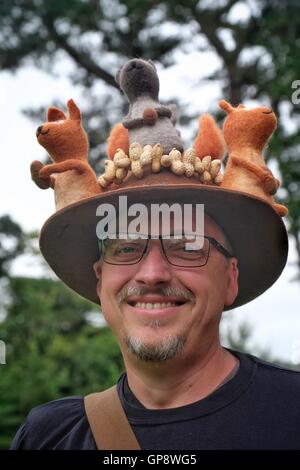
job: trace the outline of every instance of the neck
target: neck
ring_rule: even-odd
[[[256,164],[265,165],[264,157],[263,156],[262,151],[249,146],[242,146],[244,147],[240,147],[237,149],[232,149],[230,152],[230,156],[238,157],[242,157],[244,159]]]
[[[86,154],[81,153],[71,152],[70,155],[66,156],[64,154],[63,158],[60,153],[60,155],[52,154],[52,156],[51,157],[54,162],[55,163],[59,163],[64,162],[69,160],[73,160],[86,161],[87,159]]]
[[[217,344],[211,344],[210,347],[193,358],[178,358],[161,363],[144,363],[136,359],[128,358],[124,358],[129,386],[132,391],[139,401],[148,409],[156,409],[173,408],[183,406],[195,402],[204,398],[214,391],[226,378],[237,364],[238,359],[222,347],[218,340]]]

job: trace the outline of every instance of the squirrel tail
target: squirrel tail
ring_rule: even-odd
[[[194,146],[197,156],[201,158],[201,159],[205,156],[210,155],[214,159],[222,159],[224,156],[226,150],[226,146],[222,131],[217,125],[213,117],[209,114],[202,114],[199,119],[199,128],[198,133],[194,142]]]
[[[121,123],[117,123],[112,129],[107,140],[107,154],[110,159],[113,159],[114,156],[118,148],[119,148],[123,149],[126,154],[128,155],[129,149],[129,140],[128,131]]]

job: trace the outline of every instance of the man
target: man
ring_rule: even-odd
[[[41,251],[49,264],[62,281],[81,295],[101,305],[104,316],[117,338],[124,360],[125,372],[119,379],[115,397],[109,392],[96,398],[95,407],[89,407],[89,398],[77,397],[63,398],[33,409],[13,440],[12,449],[112,449],[121,448],[205,450],[228,449],[300,449],[300,374],[277,367],[252,356],[223,348],[220,343],[219,326],[223,310],[240,306],[260,295],[276,281],[285,266],[287,255],[287,233],[280,216],[266,200],[247,194],[247,184],[244,191],[227,190],[218,184],[202,184],[196,175],[175,174],[166,167],[160,170],[141,174],[138,180],[132,173],[122,182],[107,188],[99,195],[80,200],[58,211],[44,225],[40,238]],[[138,202],[147,208],[176,202],[184,210],[188,204],[194,204],[193,212],[198,204],[203,204],[205,212],[204,229],[186,232],[183,217],[176,232],[177,215],[164,225],[164,219],[156,225],[155,237],[144,220],[139,235],[128,230],[124,236],[124,215],[129,214]],[[115,234],[103,235],[99,245],[96,237],[98,217],[111,209],[117,219]],[[117,447],[125,429],[135,447]],[[131,169],[140,162],[132,158]],[[106,434],[110,434],[110,444],[106,445]]]
[[[138,441],[143,449],[259,449],[300,448],[297,432],[300,422],[297,410],[300,381],[299,373],[281,369],[251,356],[221,348],[219,336],[219,324],[224,307],[232,305],[238,295],[238,260],[230,252],[231,247],[220,227],[207,215],[204,226],[206,241],[202,248],[189,251],[184,248],[185,239],[162,238],[150,239],[108,239],[102,242],[102,257],[94,263],[94,271],[97,278],[97,291],[105,318],[117,337],[124,359],[126,374],[122,375],[118,383],[118,392],[123,407]],[[95,449],[96,445],[86,417],[82,398],[68,398],[55,401],[32,410],[12,445],[12,449]]]

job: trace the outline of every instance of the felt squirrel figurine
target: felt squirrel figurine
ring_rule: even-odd
[[[228,114],[223,125],[224,138],[228,148],[228,161],[225,170],[221,187],[248,193],[261,198],[270,203],[280,216],[286,215],[288,211],[285,206],[275,203],[273,196],[276,192],[280,184],[267,167],[262,153],[265,146],[276,128],[277,120],[273,110],[267,107],[259,107],[252,109],[247,109],[242,105],[234,107],[225,100],[221,100],[218,105]]]
[[[176,119],[175,105],[169,106],[164,106],[159,103],[159,78],[155,66],[151,61],[147,61],[140,59],[132,59],[125,64],[117,74],[116,81],[128,99],[129,103],[129,112],[122,122],[122,124],[128,131],[129,145],[137,141],[142,147],[159,143],[162,147],[165,154],[169,153],[174,148],[183,151],[183,146],[178,132],[174,126]]]
[[[33,181],[42,189],[53,188],[55,193],[55,201],[57,210],[67,205],[87,197],[96,195],[102,191],[97,181],[96,175],[88,163],[88,153],[89,145],[87,136],[81,124],[81,112],[74,102],[71,98],[67,103],[69,114],[68,118],[61,109],[50,107],[47,114],[47,122],[39,127],[36,132],[38,142],[47,150],[54,163],[45,165],[38,161],[33,161],[30,168]]]

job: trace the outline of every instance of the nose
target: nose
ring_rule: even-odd
[[[43,127],[42,125],[38,127],[36,132],[37,138],[39,136],[42,131]]]
[[[143,67],[143,66],[137,59],[133,59],[130,63],[130,64],[128,68],[128,70],[138,69]]]
[[[166,283],[170,282],[172,278],[172,266],[168,262],[165,257],[161,249],[159,240],[155,241],[149,239],[149,244],[147,252],[139,263],[138,266],[138,270],[135,275],[136,282],[144,284],[150,286],[155,286]]]

